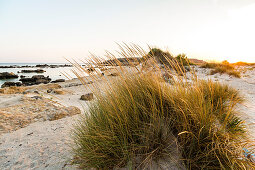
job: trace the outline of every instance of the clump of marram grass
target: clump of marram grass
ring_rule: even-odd
[[[152,163],[161,160],[167,160],[172,159],[169,163],[172,168],[201,169],[240,169],[255,168],[255,165],[243,155],[243,148],[250,146],[246,139],[246,133],[244,123],[239,117],[235,109],[243,100],[237,91],[228,86],[217,83],[210,80],[198,80],[194,73],[191,82],[177,74],[173,75],[171,84],[164,82],[160,72],[165,71],[158,67],[157,71],[149,72],[141,72],[139,68],[135,71],[130,72],[127,68],[121,67],[117,69],[120,76],[112,81],[107,77],[102,77],[103,81],[106,85],[103,91],[95,86],[96,96],[96,101],[89,105],[89,110],[81,116],[74,128],[72,135],[74,144],[72,145],[74,157],[73,162],[83,169],[89,168],[104,169],[109,169],[121,167],[126,167],[136,169],[153,167]],[[142,50],[136,46],[127,48],[134,50],[128,55],[141,54],[145,54]]]
[[[223,63],[206,63],[201,66],[201,68],[208,68],[212,69],[210,73],[212,75],[218,73],[223,74],[225,73],[231,76],[233,76],[239,78],[241,77],[240,72],[236,70],[233,64],[232,65],[226,61],[221,62]]]

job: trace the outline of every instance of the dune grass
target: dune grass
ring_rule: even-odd
[[[241,77],[240,72],[236,70],[234,66],[236,65],[232,65],[226,61],[224,63],[224,61],[221,63],[206,63],[201,66],[201,68],[208,68],[212,69],[210,73],[212,75],[217,73],[224,74],[224,73],[229,75],[232,76],[239,78]]]
[[[174,166],[184,167],[187,169],[238,169],[255,168],[255,165],[243,155],[243,148],[249,147],[250,143],[246,140],[246,130],[243,122],[238,115],[236,111],[236,105],[242,103],[243,99],[236,90],[228,86],[208,80],[199,80],[193,72],[190,82],[186,77],[175,75],[177,69],[167,70],[160,67],[153,71],[141,72],[139,68],[135,69],[131,72],[121,66],[118,70],[120,76],[113,81],[103,78],[106,85],[103,91],[95,87],[96,101],[89,105],[89,110],[81,116],[74,128],[72,135],[74,144],[72,145],[74,157],[73,162],[83,169],[91,168],[102,169],[109,169],[121,167],[127,167],[133,169],[149,168],[154,161],[167,158],[174,158],[175,163]],[[169,71],[173,74],[171,84],[164,82],[161,72]],[[136,46],[130,47],[133,51],[130,55],[144,52]]]

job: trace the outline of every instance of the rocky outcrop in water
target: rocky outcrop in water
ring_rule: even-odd
[[[12,72],[8,73],[10,72],[4,72],[0,73],[0,79],[7,79],[18,78],[18,75],[17,75]]]
[[[47,72],[41,69],[37,69],[35,70],[21,70],[20,73],[42,73]]]
[[[57,79],[53,81],[50,82],[52,83],[65,82],[65,79]]]
[[[40,64],[36,65],[27,65],[19,66],[21,65],[16,65],[2,66],[1,64],[0,68],[33,68],[38,67],[43,68],[47,67],[51,68],[66,67],[72,67],[72,65],[68,64],[56,64],[52,65],[44,64]]]
[[[8,66],[0,66],[0,68],[32,68],[36,66],[25,65],[23,66],[14,65],[10,65]]]
[[[72,67],[72,65],[65,64],[55,65],[41,64],[39,64],[34,67],[47,68],[48,67],[52,68],[65,67]]]
[[[33,76],[31,77],[33,78],[21,78],[20,81],[25,85],[32,85],[43,84],[41,83],[45,84],[49,83],[51,80],[52,79],[48,77],[50,76],[45,77],[44,75],[35,75]]]
[[[20,86],[23,84],[20,82],[4,82],[6,83],[2,84],[1,88],[9,87],[14,86]]]

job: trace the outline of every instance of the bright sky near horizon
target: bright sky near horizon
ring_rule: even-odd
[[[78,59],[82,59],[89,55],[89,51],[99,55],[104,54],[104,50],[116,50],[118,46],[114,43],[118,42],[134,43],[146,47],[147,44],[169,50],[172,54],[185,53],[190,57],[207,60],[227,60],[231,62],[242,61],[251,62],[255,62],[255,0],[0,0],[0,63],[7,62],[65,62],[64,57]]]

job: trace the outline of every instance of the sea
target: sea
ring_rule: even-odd
[[[26,78],[29,78],[33,76],[34,75],[40,75],[49,76],[52,80],[53,81],[57,79],[62,79],[69,80],[67,79],[77,78],[77,76],[73,73],[74,67],[61,67],[53,68],[47,67],[43,68],[39,67],[34,67],[30,68],[25,67],[21,68],[0,68],[0,73],[3,72],[12,72],[19,76],[19,78],[10,79],[6,79],[0,80],[0,88],[2,84],[7,81],[12,82],[18,82],[20,78],[21,74],[22,75],[26,76]],[[35,66],[39,64],[56,65],[62,65],[66,64],[70,65],[70,63],[0,63],[0,66]],[[18,73],[22,70],[35,70],[38,69],[42,69],[46,72],[42,73]]]

